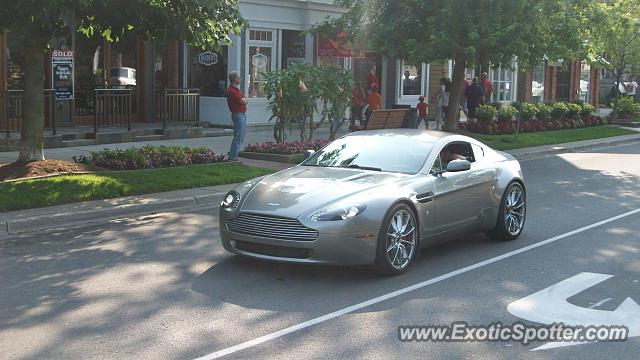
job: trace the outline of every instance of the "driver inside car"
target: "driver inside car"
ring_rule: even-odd
[[[455,146],[449,145],[442,149],[440,153],[440,158],[445,169],[449,162],[453,160],[465,160],[467,159],[463,156],[457,153],[456,148]]]

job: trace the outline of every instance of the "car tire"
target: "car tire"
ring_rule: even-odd
[[[387,276],[399,275],[407,271],[407,270],[415,258],[418,251],[419,241],[419,230],[417,218],[412,208],[402,202],[393,206],[387,213],[383,221],[378,239],[376,260],[375,261],[375,269],[379,274]]]
[[[522,184],[514,181],[508,185],[502,197],[496,225],[488,234],[493,239],[504,241],[511,241],[517,239],[523,231],[526,218],[526,193]]]

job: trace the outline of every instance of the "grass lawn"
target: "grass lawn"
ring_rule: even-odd
[[[594,127],[536,132],[532,133],[522,133],[518,135],[518,142],[515,142],[515,134],[499,135],[493,135],[471,134],[471,136],[497,150],[506,150],[546,145],[551,145],[584,140],[603,138],[623,135],[638,134],[638,132],[614,126],[598,126]]]
[[[63,204],[82,201],[115,198],[123,196],[144,194],[200,187],[235,183],[275,172],[274,170],[252,167],[236,163],[215,164],[145,170],[121,171],[106,171],[93,174],[69,175],[46,178],[0,183],[0,211],[7,211]]]

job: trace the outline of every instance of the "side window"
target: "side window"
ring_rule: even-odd
[[[442,159],[447,162],[453,159],[456,159],[461,157],[467,160],[472,163],[476,161],[476,159],[470,143],[464,142],[456,142],[448,145],[447,144],[448,154],[449,152],[448,159]]]
[[[484,157],[484,149],[478,145],[472,144],[472,148],[474,156],[476,162],[479,161],[481,161]]]
[[[444,170],[444,168],[440,156],[437,156],[434,162],[430,171],[430,174],[435,174],[440,172]]]

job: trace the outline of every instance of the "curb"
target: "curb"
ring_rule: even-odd
[[[565,146],[555,145],[546,146],[542,149],[529,149],[529,152],[524,149],[518,149],[508,150],[504,152],[511,154],[511,155],[518,160],[527,160],[544,157],[565,153],[571,153],[595,149],[618,146],[636,143],[640,142],[640,135],[631,135],[631,138],[619,139],[606,142],[584,144],[580,144],[572,146]]]
[[[172,199],[164,199],[143,203],[131,203],[114,206],[106,204],[102,207],[77,211],[60,212],[44,216],[35,216],[19,218],[0,222],[0,236],[7,235],[16,235],[35,232],[79,228],[108,223],[116,219],[125,217],[149,215],[154,213],[171,211],[181,209],[193,209],[219,206],[218,202],[225,192],[212,192],[211,194],[199,195],[193,195],[185,197]]]

